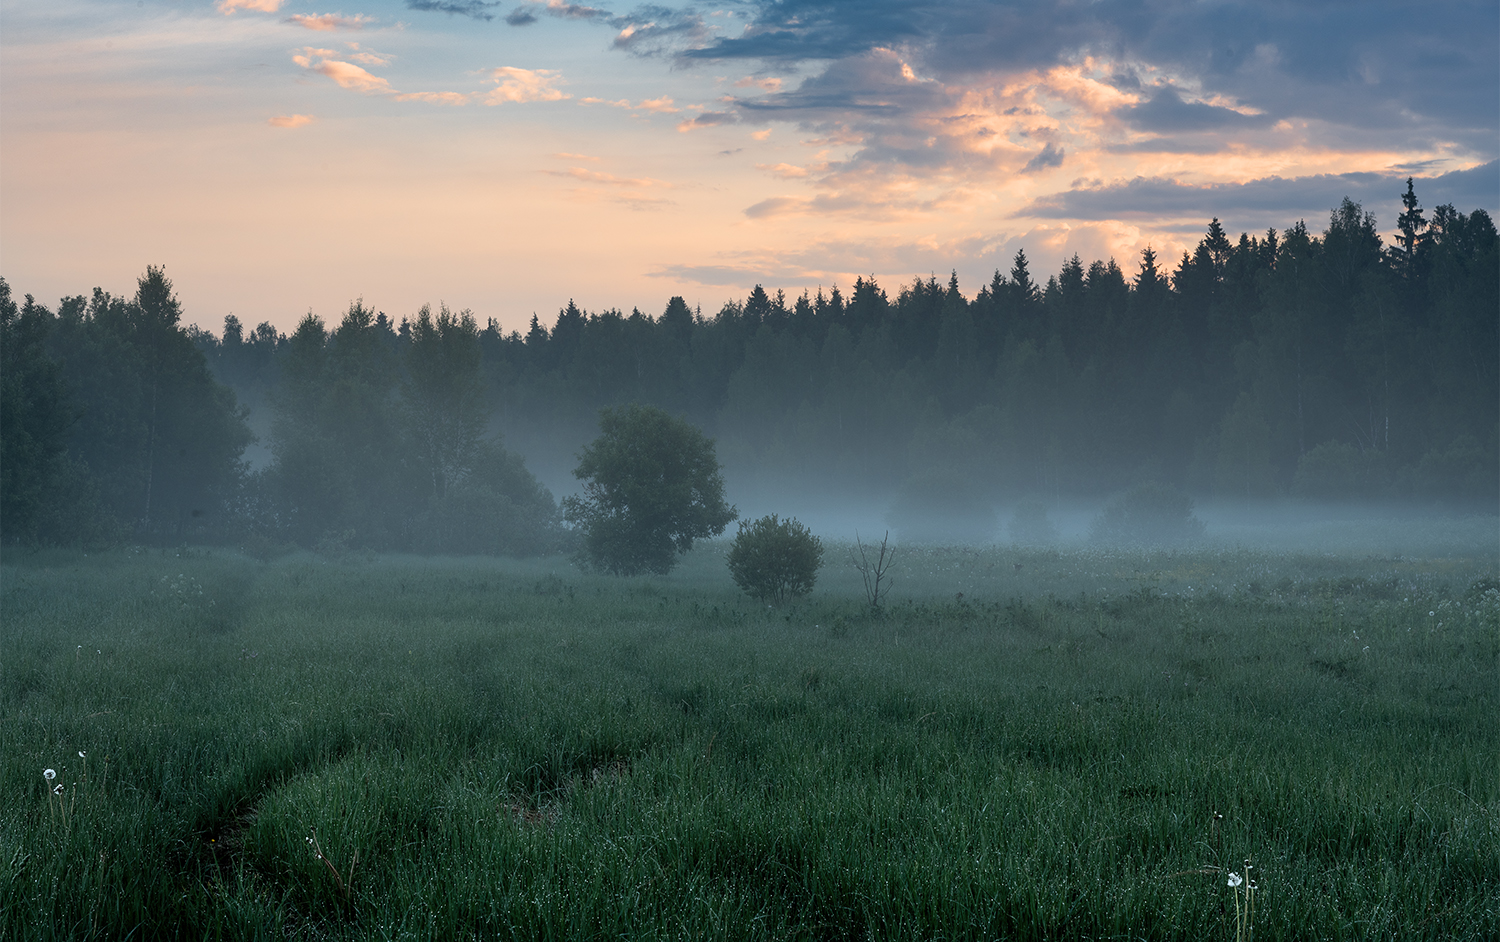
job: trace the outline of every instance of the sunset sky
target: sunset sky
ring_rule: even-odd
[[[1493,3],[931,2],[743,2],[639,6],[467,0],[3,0],[0,4],[0,276],[46,303],[97,287],[128,294],[148,264],[164,265],[191,321],[218,331],[226,313],[288,329],[308,310],[334,321],[356,296],[398,318],[438,301],[522,330],[534,311],[547,323],[571,297],[588,310],[637,307],[656,316],[675,293],[710,313],[758,283],[795,294],[874,273],[891,292],[916,275],[957,273],[969,296],[1023,246],[1044,278],[1067,256],[1115,257],[1130,273],[1148,243],[1173,262],[1216,215],[1233,236],[1305,219],[1317,231],[1346,194],[1393,229],[1406,176],[1415,176],[1421,204],[1500,210],[1500,5]]]

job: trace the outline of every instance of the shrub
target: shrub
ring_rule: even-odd
[[[1095,542],[1162,544],[1194,539],[1203,536],[1205,525],[1193,515],[1193,502],[1190,496],[1173,486],[1159,483],[1148,483],[1134,487],[1112,498],[1091,526],[1091,537]]]
[[[803,595],[811,591],[821,564],[823,550],[821,541],[796,519],[779,520],[775,514],[750,522],[742,522],[728,556],[728,566],[735,583],[747,593],[757,598],[779,602],[790,596]]]

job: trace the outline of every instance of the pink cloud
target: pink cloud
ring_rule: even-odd
[[[418,101],[456,106],[466,104],[471,100],[468,95],[456,92],[414,92],[410,93],[399,93],[394,96],[397,102]]]
[[[283,21],[309,29],[320,31],[345,30],[358,30],[374,20],[369,16],[359,15],[348,17],[338,14],[294,14]],[[226,2],[245,2],[245,0],[226,0]]]
[[[530,70],[513,67],[499,67],[491,70],[490,77],[498,85],[483,97],[484,103],[492,106],[507,103],[520,103],[540,101],[555,101],[572,97],[552,85],[562,80],[561,74],[553,70]]]
[[[240,9],[271,13],[277,12],[283,0],[219,0],[215,8],[223,14],[230,15]]]
[[[809,175],[808,169],[783,162],[774,165],[764,164],[756,164],[757,168],[783,179],[803,178]]]
[[[389,96],[400,102],[415,101],[451,105],[461,105],[470,102],[471,96],[457,92],[401,92],[391,86],[385,78],[375,75],[358,65],[336,58],[340,53],[333,50],[305,46],[292,60],[303,68],[330,78],[341,87],[363,93]],[[389,57],[373,53],[356,52],[350,55],[372,64],[387,64]]]
[[[294,114],[290,115],[280,115],[270,118],[268,122],[271,126],[283,128],[295,128],[304,126],[311,123],[315,120],[314,116],[301,114]]]
[[[320,58],[315,60],[310,56],[300,55],[294,57],[294,62],[309,70],[328,77],[344,88],[371,94],[395,94],[388,81],[354,64],[334,59]]]
[[[635,105],[635,109],[656,113],[675,113],[680,110],[674,106],[673,98],[665,96],[654,99],[644,100]]]
[[[747,76],[734,83],[736,87],[755,87],[772,92],[779,91],[784,81],[778,77],[763,77]]]
[[[571,177],[582,181],[617,186],[642,188],[653,187],[659,187],[670,188],[671,184],[664,181],[647,178],[626,178],[603,172],[574,167],[564,171],[545,171],[550,175]]]

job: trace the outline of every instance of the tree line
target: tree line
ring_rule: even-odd
[[[791,297],[759,288],[709,314],[674,296],[659,316],[565,306],[550,327],[534,317],[524,334],[442,309],[395,320],[356,301],[335,326],[308,315],[290,335],[227,318],[221,335],[183,327],[165,275],[150,268],[133,300],[102,293],[63,300],[56,311],[5,296],[5,537],[77,531],[88,518],[165,540],[190,533],[201,518],[310,546],[322,541],[408,550],[535,551],[565,539],[552,498],[514,454],[559,480],[595,433],[601,408],[640,402],[683,416],[715,438],[730,482],[899,494],[894,512],[962,514],[997,500],[1102,495],[1150,481],[1217,498],[1419,499],[1494,508],[1500,473],[1500,250],[1494,223],[1484,210],[1423,209],[1409,180],[1391,246],[1383,244],[1374,215],[1346,198],[1319,233],[1302,223],[1232,240],[1215,218],[1193,250],[1171,263],[1147,248],[1129,273],[1112,260],[1085,263],[1075,255],[1043,282],[1022,253],[969,297],[954,277],[917,279],[890,294],[872,277]],[[266,453],[253,472],[241,456],[253,433]]]

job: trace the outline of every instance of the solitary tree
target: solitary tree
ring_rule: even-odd
[[[563,500],[564,518],[583,533],[580,561],[599,569],[621,575],[668,572],[697,539],[718,535],[737,517],[736,509],[724,503],[722,476],[712,440],[684,420],[651,406],[632,405],[622,408],[605,408],[600,415],[601,436],[584,449],[574,475],[584,482],[583,495]]]

